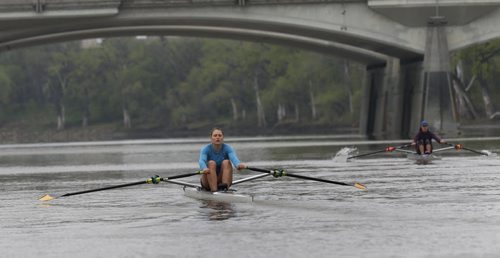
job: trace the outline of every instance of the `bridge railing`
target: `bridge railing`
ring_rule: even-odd
[[[72,10],[114,8],[149,8],[170,7],[193,6],[223,6],[246,5],[258,5],[281,4],[293,4],[330,3],[344,3],[365,2],[368,0],[167,0],[163,1],[153,0],[136,0],[132,1],[128,0],[0,0],[0,13],[11,13],[28,12],[41,13],[49,11],[68,10]]]
[[[30,12],[41,13],[47,11],[68,10],[91,9],[116,8],[120,5],[121,1],[119,0],[0,0],[0,12],[7,12],[11,13],[22,12]]]

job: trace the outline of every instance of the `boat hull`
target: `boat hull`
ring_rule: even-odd
[[[415,153],[411,153],[413,154],[407,154],[407,158],[414,161],[418,164],[428,164],[435,160],[440,160],[441,158],[441,157],[431,154],[422,154],[422,155]]]
[[[206,200],[210,200],[223,202],[240,203],[248,203],[253,202],[253,196],[249,195],[238,194],[234,191],[229,191],[211,192],[202,190],[198,188],[190,188],[186,187],[184,190],[184,195],[195,199]]]

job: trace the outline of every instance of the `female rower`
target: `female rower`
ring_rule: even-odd
[[[246,168],[245,164],[240,162],[234,150],[230,145],[223,143],[224,135],[223,131],[219,128],[213,128],[210,133],[211,139],[211,143],[202,148],[200,152],[199,163],[200,168],[203,172],[201,179],[201,185],[204,190],[215,192],[215,191],[228,189],[232,185],[233,171],[233,165],[239,170]]]

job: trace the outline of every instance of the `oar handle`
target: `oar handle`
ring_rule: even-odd
[[[198,174],[202,174],[205,172],[201,171],[197,171],[193,173],[180,174],[180,175],[171,176],[166,178],[162,178],[162,181],[173,179],[183,178],[186,177],[193,176]]]
[[[412,146],[412,143],[407,143],[409,144],[405,144],[395,148],[399,149],[404,148]]]
[[[259,168],[251,167],[247,167],[245,168],[253,171],[268,173],[270,173],[270,174],[274,172],[274,170],[270,170]]]

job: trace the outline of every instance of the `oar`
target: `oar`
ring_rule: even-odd
[[[334,184],[348,186],[353,186],[359,189],[361,189],[365,190],[366,188],[365,186],[359,183],[349,184],[347,183],[334,181],[320,178],[317,178],[300,175],[288,173],[283,170],[277,170],[275,169],[271,170],[259,168],[249,167],[246,168],[253,171],[254,171],[271,174],[275,177],[286,176],[292,177],[309,180],[317,181],[321,182]]]
[[[453,149],[456,147],[454,146],[448,146],[450,147],[441,148],[431,151],[434,153],[448,150]]]
[[[100,188],[81,191],[68,193],[62,195],[56,196],[52,196],[48,194],[43,196],[44,197],[39,198],[40,201],[48,201],[59,198],[64,197],[89,193],[94,192],[107,190],[126,187],[142,184],[157,184],[162,181],[166,181],[172,179],[182,178],[196,175],[201,174],[204,172],[202,171],[196,171],[198,172],[182,174],[164,178],[157,176],[152,177],[145,180],[130,183]]]
[[[411,144],[407,144],[399,146],[395,147],[391,146],[385,148],[385,149],[368,153],[363,154],[349,157],[346,159],[349,159],[361,157],[375,154],[383,152],[391,152],[395,150],[411,146]]]
[[[457,150],[464,149],[472,152],[477,154],[489,156],[489,154],[484,152],[477,151],[463,146],[462,144],[458,144],[446,143],[448,145],[452,146]]]

